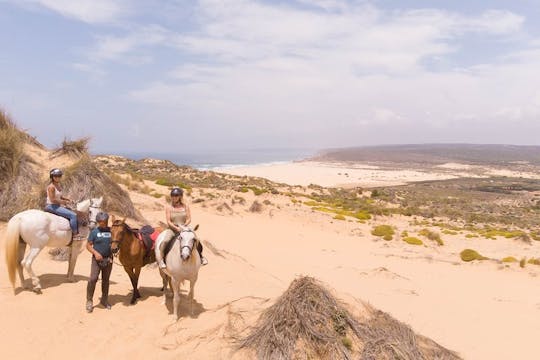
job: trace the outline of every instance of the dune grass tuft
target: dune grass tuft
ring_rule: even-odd
[[[59,147],[55,148],[51,154],[51,159],[59,156],[66,155],[78,157],[82,157],[83,156],[88,155],[88,144],[91,138],[87,137],[82,138],[77,140],[70,140],[65,137],[62,143]]]

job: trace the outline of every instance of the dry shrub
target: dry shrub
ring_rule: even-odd
[[[221,212],[225,210],[231,213],[233,212],[232,208],[225,202],[222,203],[222,204],[216,207],[217,210]]]
[[[0,220],[6,221],[16,213],[32,206],[33,200],[33,194],[39,183],[39,177],[30,164],[34,161],[24,153],[24,144],[29,142],[34,144],[37,142],[25,133],[18,129],[12,120],[4,112],[0,110]]]
[[[64,155],[79,157],[86,155],[88,155],[88,144],[91,138],[87,137],[72,141],[65,138],[62,143],[58,148],[54,149],[51,155],[51,159],[59,156]]]
[[[262,204],[255,200],[252,204],[249,209],[250,212],[254,212],[258,213],[262,212],[263,208]]]
[[[67,196],[77,201],[85,199],[103,196],[104,200],[102,206],[103,210],[115,212],[122,216],[125,216],[139,220],[144,220],[140,214],[134,207],[128,193],[124,190],[108,176],[97,168],[89,156],[83,156],[80,160],[65,170],[64,187],[68,192]]]
[[[368,359],[460,359],[457,355],[424,337],[415,335],[409,327],[383,312],[374,310],[366,305],[369,315],[364,322],[358,320],[316,280],[310,277],[302,277],[293,281],[285,293],[280,296],[274,304],[263,312],[254,328],[239,343],[239,348],[247,348],[255,351],[258,359],[349,359],[353,358]]]

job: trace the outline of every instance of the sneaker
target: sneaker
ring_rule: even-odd
[[[158,263],[159,268],[162,269],[166,269],[166,265],[163,259],[161,259]]]
[[[110,310],[112,306],[107,302],[105,303],[102,302],[100,303],[105,309]]]
[[[92,313],[93,311],[93,302],[90,300],[89,299],[86,303],[86,310],[88,313]]]
[[[204,266],[208,264],[208,260],[204,257],[201,257],[201,265]]]

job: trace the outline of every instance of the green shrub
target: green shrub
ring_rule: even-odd
[[[527,261],[526,257],[525,257],[521,259],[520,262],[520,267],[523,268],[524,268],[527,262]]]
[[[394,234],[394,230],[391,226],[387,225],[379,225],[372,229],[371,234],[375,236],[383,237],[386,240],[391,240]]]
[[[406,237],[402,240],[409,244],[414,245],[423,245],[423,242],[419,239],[415,237]]]
[[[500,261],[507,263],[513,262],[517,262],[518,261],[515,257],[511,256],[509,256],[504,258]]]
[[[402,230],[401,237],[407,237],[409,236],[408,231],[404,230],[403,232]]]
[[[532,258],[528,260],[527,263],[536,265],[540,265],[540,259],[536,258]]]
[[[472,261],[475,260],[484,260],[489,259],[481,255],[476,251],[471,249],[464,249],[460,254],[461,259],[466,262]]]
[[[343,216],[344,215],[338,214],[333,217],[333,218],[337,220],[343,220],[347,219]]]
[[[349,351],[352,350],[352,341],[351,339],[347,337],[343,337],[341,340],[341,341],[345,348],[347,348]]]
[[[443,235],[444,234],[451,235],[456,235],[459,233],[456,231],[451,230],[446,229],[442,230]]]

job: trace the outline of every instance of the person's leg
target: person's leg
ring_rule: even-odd
[[[93,297],[100,270],[99,266],[94,256],[92,256],[91,264],[91,268],[90,275],[87,286],[87,297],[86,308],[87,312],[92,312],[93,310]]]
[[[102,282],[101,287],[102,291],[101,304],[106,308],[110,310],[111,306],[108,301],[109,285],[109,281],[112,270],[112,263],[108,263],[110,264],[106,267],[101,269],[102,275]]]
[[[76,213],[64,207],[59,206],[55,211],[56,214],[65,217],[69,219],[71,229],[74,235],[78,234],[78,228],[77,217]]]
[[[172,230],[168,229],[164,230],[162,234],[164,234],[161,241],[156,244],[155,250],[156,260],[158,264],[159,268],[164,269],[166,268],[166,265],[164,261],[164,252],[166,247],[170,240],[174,237],[174,233]]]

